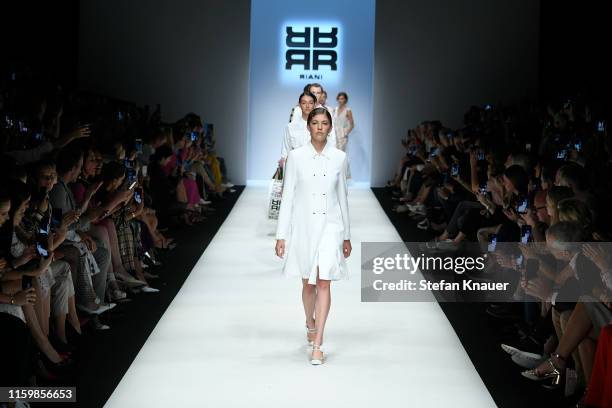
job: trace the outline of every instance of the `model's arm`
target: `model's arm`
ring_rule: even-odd
[[[352,112],[351,110],[347,108],[347,113],[346,111],[348,121],[349,123],[349,127],[346,133],[348,135],[354,128],[354,121],[353,117]]]
[[[296,158],[290,151],[286,161],[280,210],[279,213],[276,237],[277,240],[282,240],[286,239],[290,228],[296,184],[297,179]]]
[[[346,176],[348,167],[348,156],[345,154],[340,175],[338,182],[338,198],[340,206],[344,228],[344,240],[350,240],[350,224],[348,206],[348,200],[347,193],[348,193]]]
[[[289,125],[286,125],[284,129],[283,140],[281,150],[281,159],[283,162],[286,160],[288,155],[291,150],[290,137]]]

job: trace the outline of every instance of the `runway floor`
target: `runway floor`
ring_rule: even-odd
[[[349,259],[350,279],[332,283],[332,302],[324,339],[327,360],[323,366],[311,366],[305,338],[304,317],[301,301],[301,282],[296,278],[284,278],[280,273],[282,261],[274,256],[274,225],[265,220],[267,188],[247,187],[108,401],[105,407],[244,407],[407,407],[491,407],[495,404],[444,314],[436,303],[361,303],[360,298],[360,243],[366,241],[402,241],[370,189],[349,189],[349,199],[353,252]]]

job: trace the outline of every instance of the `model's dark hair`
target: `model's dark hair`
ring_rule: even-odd
[[[305,85],[303,89],[303,91],[304,93],[309,92],[311,85],[310,83],[309,83]]]
[[[316,114],[317,115],[321,114],[325,114],[328,120],[329,120],[330,126],[332,123],[332,119],[331,115],[328,110],[322,107],[320,107],[312,110],[309,115],[307,121],[308,126]]]
[[[304,92],[300,95],[298,101],[298,105],[301,101],[302,97],[307,96],[312,98],[315,104],[317,103],[317,99],[315,95],[308,91]]]
[[[349,99],[349,98],[347,93],[343,91],[338,93],[336,98],[337,100],[340,96],[344,96],[346,100],[347,103]]]

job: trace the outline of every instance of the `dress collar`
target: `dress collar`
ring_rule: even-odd
[[[321,153],[318,153],[312,143],[312,139],[307,143],[310,147],[313,158],[317,156],[318,155],[320,155],[328,159],[328,160],[331,159],[331,154],[330,156],[331,150],[331,146],[329,141],[328,139]]]

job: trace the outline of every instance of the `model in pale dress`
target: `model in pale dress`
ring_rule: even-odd
[[[354,127],[354,121],[351,108],[347,106],[348,96],[346,92],[340,92],[337,97],[338,106],[333,109],[333,117],[335,126],[337,142],[336,143],[336,147],[341,150],[346,152],[346,148],[348,141],[348,137]],[[350,167],[347,174],[347,178],[350,178]]]
[[[307,125],[307,119],[309,114],[316,107],[316,97],[308,91],[304,91],[299,97],[297,106],[299,115],[292,121],[285,126],[284,131],[281,149],[281,158],[278,162],[282,167],[290,151],[306,144],[310,142],[311,138]],[[336,137],[335,130],[332,125],[328,140],[332,145],[336,145]]]
[[[301,276],[302,280],[302,299],[306,316],[307,337],[313,348],[310,362],[315,365],[323,363],[323,354],[321,350],[324,329],[330,305],[330,281],[348,278],[348,270],[345,259],[351,252],[346,176],[346,154],[327,141],[331,127],[331,115],[323,108],[317,108],[310,113],[307,123],[311,136],[310,142],[290,152],[286,160],[283,192],[277,230],[276,254],[285,260],[283,271],[285,275]]]

